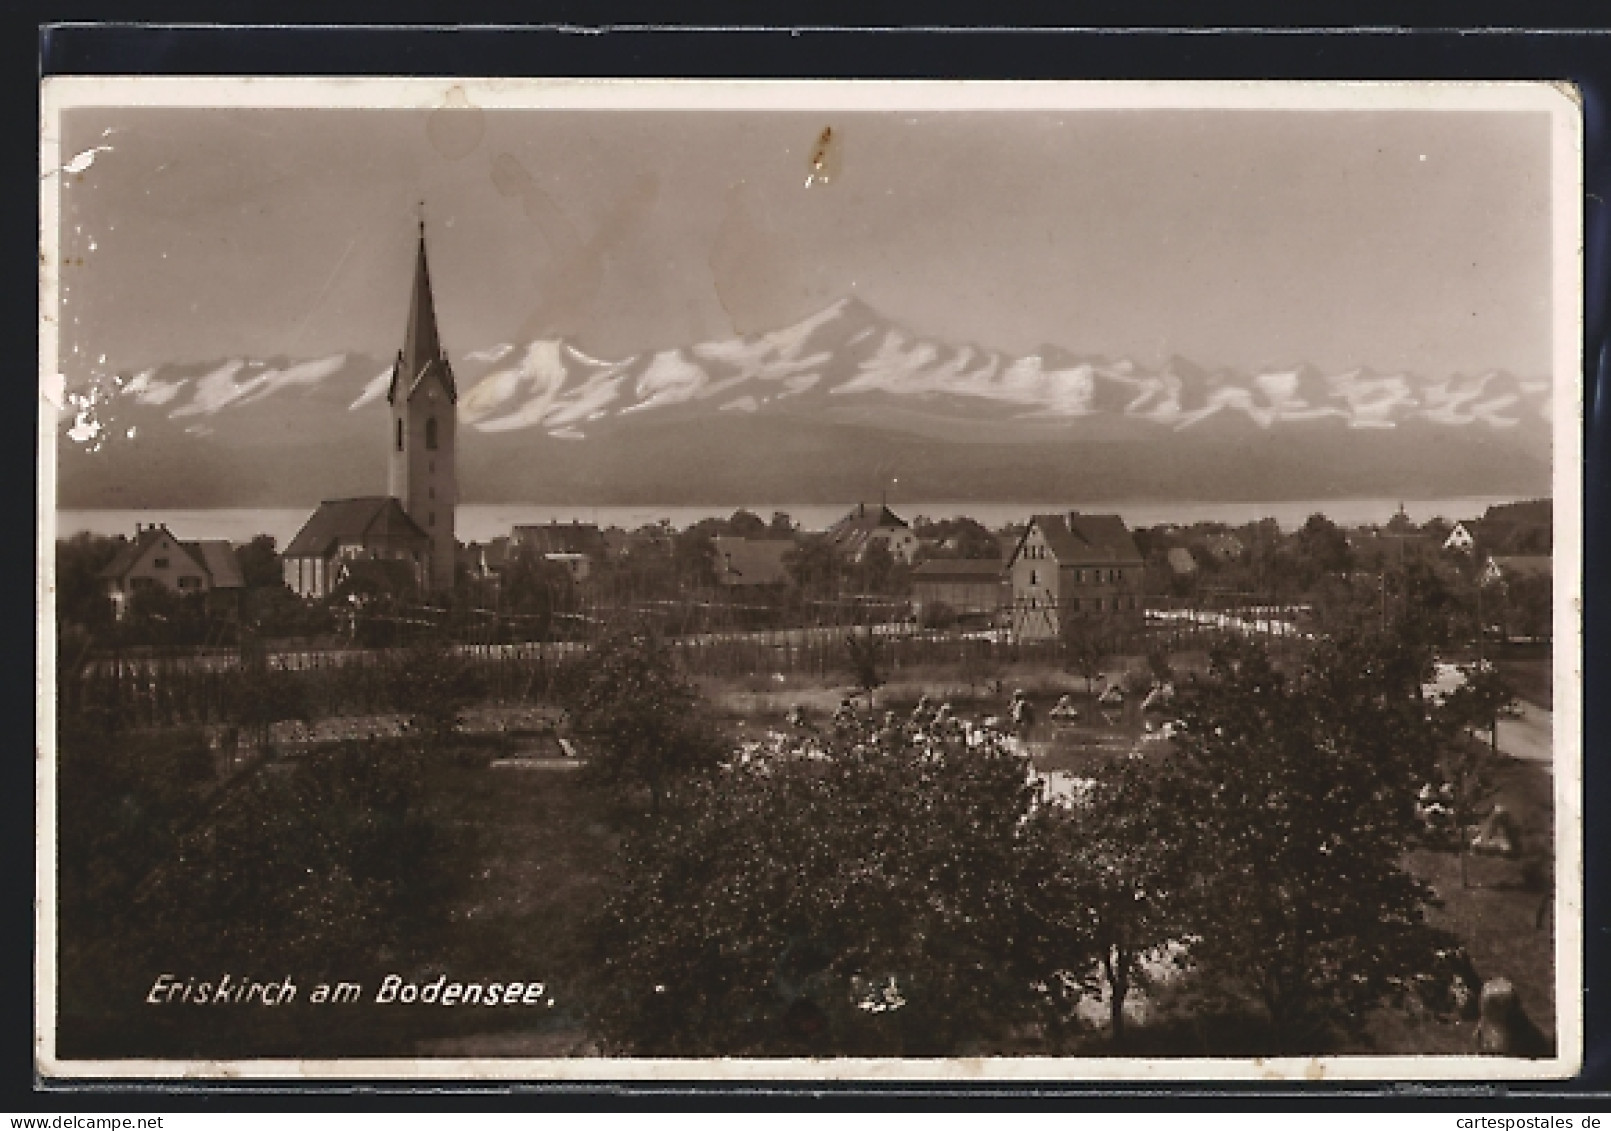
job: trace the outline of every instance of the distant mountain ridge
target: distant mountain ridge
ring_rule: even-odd
[[[460,391],[460,482],[466,501],[717,503],[758,498],[828,501],[866,496],[897,475],[906,497],[1015,499],[1180,497],[1193,499],[1527,493],[1549,489],[1551,382],[1498,371],[1434,378],[1360,370],[1328,375],[1308,363],[1251,372],[1204,367],[1177,356],[1156,367],[1046,345],[1023,357],[916,337],[852,297],[771,333],[663,349],[614,360],[592,357],[564,340],[502,343],[453,356]],[[314,359],[234,359],[210,364],[172,365],[70,385],[60,427],[61,504],[80,507],[274,505],[385,490],[384,397],[389,365],[359,354]]]

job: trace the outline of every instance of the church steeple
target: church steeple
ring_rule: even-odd
[[[419,239],[411,298],[403,345],[395,365],[387,399],[395,405],[400,389],[405,399],[410,396],[425,375],[427,368],[437,368],[450,401],[456,403],[456,390],[451,370],[441,350],[428,267],[423,216],[419,222]]]
[[[456,392],[451,367],[441,347],[427,262],[424,227],[422,219],[407,323],[402,348],[397,354],[388,395],[389,493],[401,503],[404,511],[430,541],[420,565],[424,587],[434,592],[452,588],[455,573],[456,443]]]

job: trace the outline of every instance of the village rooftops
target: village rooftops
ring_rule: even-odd
[[[1121,517],[1116,514],[1088,514],[1073,511],[1061,513],[1033,515],[1031,525],[1040,528],[1047,545],[1060,566],[1117,563],[1141,563],[1142,557]],[[1028,534],[1027,528],[1014,551],[1014,559]]]
[[[423,547],[429,543],[429,537],[407,514],[398,500],[390,496],[373,496],[323,501],[283,553],[283,557],[330,557],[342,545],[367,545],[382,541],[397,542]]]

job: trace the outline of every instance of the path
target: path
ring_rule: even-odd
[[[1500,720],[1498,727],[1498,747],[1500,752],[1521,759],[1541,763],[1548,767],[1553,765],[1553,712],[1526,702],[1520,702],[1517,717]]]

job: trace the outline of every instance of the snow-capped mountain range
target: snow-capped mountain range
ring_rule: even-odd
[[[1042,499],[1080,486],[1080,468],[1106,476],[1101,496],[1247,497],[1249,465],[1276,475],[1262,490],[1303,494],[1527,492],[1548,486],[1550,381],[1498,372],[1432,378],[1359,369],[1329,375],[1306,363],[1247,372],[1203,367],[1177,356],[1156,367],[1045,346],[1022,357],[916,337],[852,297],[771,333],[670,348],[620,359],[594,358],[567,341],[545,340],[449,352],[459,385],[461,488],[467,501],[602,502],[721,502],[767,481],[775,500],[858,497],[892,474],[920,498]],[[229,360],[211,364],[172,365],[67,384],[60,433],[62,502],[78,506],[267,504],[384,490],[383,406],[390,365],[357,354],[309,360]]]

